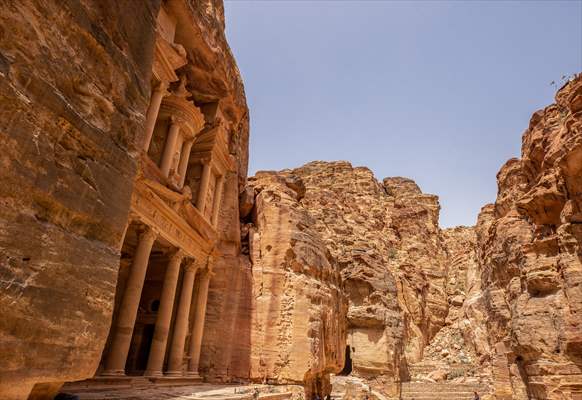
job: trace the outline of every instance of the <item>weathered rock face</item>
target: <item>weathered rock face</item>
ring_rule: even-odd
[[[398,381],[407,374],[406,364],[419,360],[427,343],[444,324],[447,311],[445,248],[439,235],[438,220],[439,205],[436,196],[423,194],[413,181],[403,178],[386,178],[382,184],[376,180],[370,170],[363,168],[354,168],[347,162],[314,162],[297,169],[258,175],[257,182],[272,181],[287,184],[286,196],[262,191],[256,199],[255,211],[262,208],[265,221],[257,225],[261,227],[270,227],[285,238],[309,226],[309,235],[318,238],[317,245],[310,244],[310,256],[323,260],[326,252],[330,254],[327,259],[335,260],[339,266],[349,304],[347,323],[349,349],[347,353],[353,374],[365,377],[374,377],[384,393],[395,396],[398,391]],[[259,228],[261,248],[269,249],[260,252],[262,265],[278,265],[266,254],[287,255],[300,269],[302,264],[311,265],[314,261],[304,262],[297,251],[288,252],[287,239],[265,242]],[[295,221],[299,219],[309,221],[299,223],[299,228],[279,226],[288,220]],[[250,237],[252,259],[259,260],[257,245],[253,246],[253,233]],[[247,209],[251,206],[245,200],[240,209]],[[303,241],[295,240],[295,246],[303,245]],[[253,261],[253,275],[256,266],[260,261]],[[250,197],[245,193],[241,199]]]
[[[422,361],[411,367],[412,380],[436,380],[437,376],[434,371],[441,372],[440,380],[488,383],[490,379],[490,370],[488,362],[489,349],[485,322],[483,297],[480,288],[480,271],[476,253],[476,233],[474,227],[457,227],[443,230],[442,236],[447,253],[447,281],[446,288],[449,307],[445,325],[436,335],[425,349]]]
[[[137,163],[144,139],[144,123],[151,92],[150,85],[159,2],[76,1],[48,2],[32,0],[10,1],[4,3],[0,15],[0,203],[0,399],[12,399],[31,398],[49,398],[62,383],[92,377],[97,369],[109,331],[119,268],[119,247],[126,226]],[[220,121],[206,117],[206,123],[227,126],[229,152],[238,168],[225,177],[224,202],[217,227],[220,247],[208,306],[209,328],[236,337],[237,318],[244,315],[244,279],[232,280],[225,270],[248,280],[248,263],[240,255],[238,197],[246,179],[248,152],[248,113],[240,75],[225,38],[222,1],[215,0],[164,2],[179,21],[175,36],[189,62],[178,73],[186,75],[193,102],[206,111],[220,103]],[[227,359],[228,365],[245,364],[229,348],[229,344],[242,345],[236,340],[214,344],[215,335],[207,334],[204,357],[208,360],[214,350]],[[240,308],[225,308],[224,297],[242,298]]]
[[[316,221],[300,201],[305,191],[302,181],[296,177],[271,173],[260,173],[248,183],[256,195],[250,224],[246,225],[244,234],[248,236],[250,259],[252,265],[253,297],[250,376],[252,380],[283,383],[304,382],[308,394],[313,391],[329,392],[329,373],[340,371],[343,365],[346,339],[345,321],[347,310],[347,302],[343,293],[340,272],[337,262],[327,249],[321,235],[316,228]]]
[[[28,0],[3,2],[0,18],[0,203],[0,399],[24,398],[35,384],[79,379],[91,376],[97,367],[109,327],[119,260],[118,249],[127,216],[136,164],[132,156],[143,122],[148,100],[156,8],[155,0],[136,8],[132,4],[114,1],[87,3],[73,1],[51,2]]]
[[[496,203],[483,209],[477,228],[479,261],[482,272],[482,287],[486,301],[487,323],[494,360],[498,398],[528,398],[545,399],[572,398],[582,390],[582,125],[582,79],[578,77],[559,91],[556,97],[556,103],[534,114],[524,135],[521,159],[510,159],[498,173],[498,195]]]

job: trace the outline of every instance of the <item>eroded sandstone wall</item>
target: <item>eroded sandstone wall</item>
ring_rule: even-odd
[[[77,1],[52,2],[25,0],[3,2],[0,18],[0,238],[0,399],[26,398],[34,384],[66,381],[90,377],[97,367],[109,327],[117,276],[119,243],[125,226],[136,165],[133,156],[148,102],[156,8],[156,1],[134,7],[127,3],[111,1],[88,4]]]
[[[108,1],[92,2],[66,1],[9,0],[3,2],[0,16],[0,188],[0,399],[25,398],[36,383],[38,392],[53,390],[57,383],[91,377],[98,365],[110,324],[119,259],[118,250],[128,214],[132,183],[136,168],[134,157],[136,144],[139,140],[150,93],[149,82],[152,58],[157,1],[145,2],[136,8],[128,2]]]
[[[533,114],[528,129],[524,132],[521,159],[510,159],[498,172],[498,195],[495,204],[483,208],[477,227],[479,260],[482,276],[481,283],[486,303],[488,329],[496,378],[496,393],[498,398],[533,399],[573,399],[582,393],[582,79],[578,77],[564,86],[556,95],[556,103]]]
[[[275,383],[304,383],[308,395],[313,392],[330,393],[329,373],[339,372],[343,366],[346,336],[345,322],[347,309],[338,263],[326,247],[323,239],[315,227],[317,223],[301,203],[305,190],[301,180],[291,175],[281,175],[274,173],[260,173],[249,181],[250,202],[254,203],[243,232],[248,238],[250,260],[252,265],[253,293],[250,376],[252,380]]]
[[[438,225],[439,204],[436,196],[423,194],[414,182],[405,178],[388,178],[379,183],[368,168],[353,168],[348,162],[313,162],[299,168],[272,173],[258,173],[256,182],[272,181],[300,187],[298,196],[288,189],[285,197],[273,190],[259,192],[254,210],[261,209],[265,222],[259,223],[260,253],[252,244],[256,234],[251,229],[250,240],[254,276],[256,264],[272,268],[291,246],[285,244],[297,229],[280,225],[289,221],[307,220],[299,224],[300,231],[309,228],[309,236],[318,238],[316,245],[310,244],[310,257],[303,256],[295,250],[285,255],[300,267],[324,262],[311,260],[316,254],[321,261],[326,251],[341,271],[344,292],[350,302],[347,317],[347,341],[352,368],[351,374],[371,379],[388,396],[398,396],[399,381],[408,377],[407,365],[421,359],[425,346],[445,323],[448,309],[446,287],[446,253]],[[278,350],[269,343],[265,348],[252,349],[261,355]],[[263,343],[275,342],[272,338],[262,337]],[[266,242],[266,237],[285,238]],[[342,360],[344,349],[338,359]]]
[[[36,383],[33,396],[50,396],[62,382],[91,378],[97,368],[110,326],[119,262],[119,246],[126,225],[138,153],[143,141],[143,125],[149,101],[158,2],[78,1],[47,2],[34,0],[10,1],[3,3],[0,18],[0,138],[2,168],[0,174],[0,311],[0,399],[25,398]],[[185,48],[189,63],[178,74],[187,76],[194,103],[205,109],[221,109],[215,116],[206,115],[206,125],[220,124],[228,130],[229,153],[237,168],[225,177],[224,202],[219,218],[219,241],[208,306],[208,332],[203,341],[202,372],[211,379],[223,373],[248,377],[250,321],[247,317],[252,290],[248,260],[241,256],[238,197],[246,182],[248,151],[248,112],[241,77],[226,40],[222,0],[167,0],[164,5],[177,19],[176,41]]]

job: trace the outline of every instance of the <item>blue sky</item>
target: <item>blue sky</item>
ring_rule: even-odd
[[[438,194],[441,204],[441,226],[473,225],[480,207],[496,199],[496,172],[506,160],[519,155],[522,135],[533,112],[551,103],[556,89],[549,82],[559,82],[562,75],[582,72],[582,1],[531,1],[517,2],[495,1],[263,1],[225,0],[227,35],[243,77],[251,116],[250,172],[296,167],[313,160],[348,160],[355,166],[368,166],[379,180],[387,176],[405,176],[414,179],[424,192]]]

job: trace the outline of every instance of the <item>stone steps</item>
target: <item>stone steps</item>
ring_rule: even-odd
[[[414,381],[414,378],[425,377],[432,372],[439,370],[447,372],[449,376],[454,375],[454,377],[460,376],[464,376],[471,370],[471,365],[467,364],[452,364],[425,362],[419,362],[421,363],[412,364],[408,366],[409,373],[411,377]]]
[[[78,396],[80,400],[125,400],[129,399],[136,400],[182,400],[186,398],[192,400],[254,400],[254,387],[250,386],[242,386],[199,384],[194,386],[169,386],[161,387],[158,385],[151,385],[145,388],[132,387],[106,391],[101,390],[97,391],[83,391],[67,390],[63,392],[74,394]],[[259,400],[289,400],[295,395],[293,391],[302,392],[303,388],[299,387],[285,386],[259,386]],[[139,384],[139,380],[135,383]]]
[[[407,382],[402,384],[401,389],[401,399],[406,400],[469,400],[473,399],[474,391],[477,391],[481,396],[489,391],[487,386],[479,383],[443,383],[421,382]]]

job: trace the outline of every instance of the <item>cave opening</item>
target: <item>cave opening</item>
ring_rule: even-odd
[[[350,345],[346,346],[345,355],[345,362],[344,366],[342,370],[338,375],[341,376],[348,376],[352,371],[352,367],[351,350]]]

